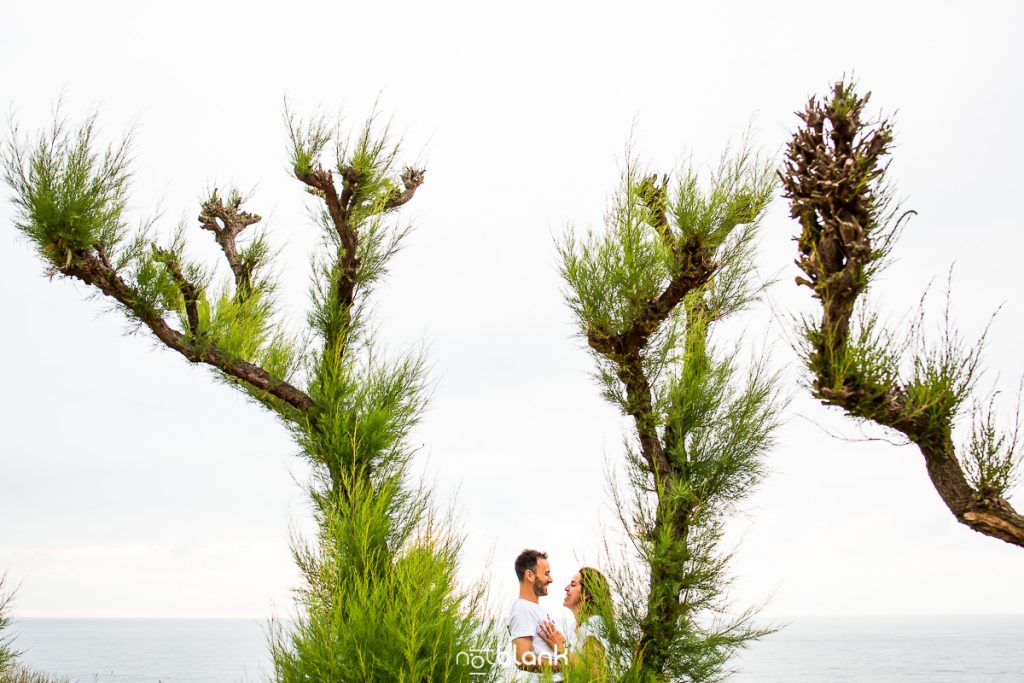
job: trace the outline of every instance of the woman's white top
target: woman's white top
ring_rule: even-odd
[[[607,654],[609,647],[606,626],[601,616],[597,615],[592,615],[582,623],[573,632],[573,637],[571,641],[571,649],[578,650],[583,647],[587,638],[591,637],[597,639]]]

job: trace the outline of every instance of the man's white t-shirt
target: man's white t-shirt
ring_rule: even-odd
[[[554,621],[549,615],[547,611],[537,603],[520,598],[513,604],[508,624],[511,640],[522,637],[532,637],[532,652],[539,657],[554,659],[555,655],[553,650],[537,633],[541,621]],[[541,681],[541,674],[523,671],[516,669],[514,681],[526,683],[536,683]],[[559,681],[563,680],[561,674],[556,672],[552,680]],[[513,643],[513,657],[515,652]]]

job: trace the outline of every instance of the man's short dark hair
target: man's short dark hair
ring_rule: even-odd
[[[521,582],[527,570],[536,571],[538,559],[547,559],[547,554],[541,551],[532,549],[524,549],[515,560],[515,572],[518,580]]]

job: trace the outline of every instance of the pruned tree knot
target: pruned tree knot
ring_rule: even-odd
[[[407,190],[415,189],[422,185],[425,179],[425,169],[417,169],[413,167],[406,167],[403,171],[400,177],[404,185]]]
[[[201,227],[212,232],[219,238],[230,235],[232,238],[242,232],[245,228],[262,220],[262,217],[256,214],[240,210],[243,197],[237,192],[233,192],[227,204],[222,201],[215,188],[210,198],[203,202],[198,219]]]

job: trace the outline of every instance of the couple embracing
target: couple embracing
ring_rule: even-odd
[[[551,680],[563,681],[563,672],[574,667],[582,666],[595,672],[604,669],[608,651],[607,624],[603,615],[611,614],[611,595],[608,582],[599,570],[583,566],[566,585],[563,605],[573,612],[576,624],[562,633],[548,613],[539,603],[539,598],[548,594],[548,586],[553,582],[547,553],[527,548],[515,560],[515,572],[519,582],[519,597],[512,607],[508,624],[518,676],[513,680],[524,683],[538,683],[545,673],[551,673]]]

